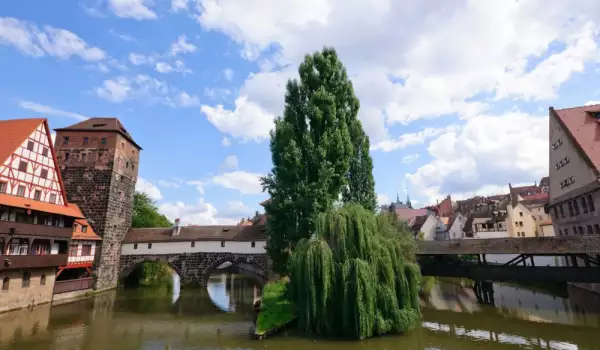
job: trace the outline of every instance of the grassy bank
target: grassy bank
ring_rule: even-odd
[[[264,286],[261,303],[261,309],[256,324],[256,334],[262,335],[272,329],[280,327],[293,320],[295,315],[295,305],[287,299],[287,289],[288,283],[285,281],[279,281],[277,282],[271,282]]]

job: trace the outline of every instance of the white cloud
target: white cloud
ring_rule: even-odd
[[[108,31],[113,35],[114,35],[118,37],[124,41],[128,42],[132,42],[137,41],[137,39],[131,35],[119,33],[117,32],[112,28]]]
[[[55,144],[56,140],[56,132],[52,132],[51,135],[52,144]]]
[[[180,183],[177,181],[162,180],[158,180],[157,183],[158,186],[165,188],[180,188]]]
[[[40,30],[35,24],[10,17],[0,17],[0,44],[9,45],[13,46],[24,54],[37,57],[48,55],[64,60],[69,59],[74,56],[78,56],[85,61],[94,62],[103,60],[107,57],[105,52],[97,47],[88,44],[78,36],[68,30],[46,26]]]
[[[205,194],[204,189],[205,184],[206,186],[206,181],[200,180],[192,180],[187,182],[188,185],[192,185],[195,186],[198,191],[201,195],[203,195]]]
[[[423,144],[427,140],[432,138],[445,132],[451,131],[456,129],[457,125],[451,125],[444,128],[427,128],[415,133],[409,133],[403,134],[396,139],[390,139],[381,141],[371,146],[371,150],[380,150],[384,152],[389,152],[415,145]]]
[[[102,85],[95,90],[96,94],[100,97],[114,103],[119,103],[130,100],[145,100],[151,103],[159,102],[174,108],[179,107],[192,107],[199,104],[198,98],[174,87],[163,81],[139,73],[138,75],[130,77],[124,76],[120,76],[105,80]]]
[[[274,117],[255,103],[248,101],[246,97],[240,97],[235,100],[235,111],[226,110],[221,104],[214,107],[206,105],[201,105],[201,111],[205,114],[207,118],[218,130],[229,135],[234,138],[244,141],[252,140],[256,141],[260,141],[269,137],[269,131],[272,130]]]
[[[378,205],[389,205],[391,202],[390,198],[387,195],[383,194],[379,194],[378,193],[377,198]]]
[[[241,3],[231,0],[198,0],[198,21],[204,28],[223,32],[244,47],[242,57],[260,61],[264,71],[248,78],[246,82],[261,81],[265,89],[252,91],[240,89],[239,98],[245,97],[247,104],[274,115],[280,115],[283,104],[283,90],[290,69],[277,71],[277,67],[290,64],[295,68],[305,54],[319,49],[324,45],[334,46],[347,68],[361,102],[360,118],[374,144],[389,139],[389,125],[455,114],[465,119],[482,114],[498,99],[544,100],[554,98],[559,87],[575,73],[582,72],[586,63],[594,61],[599,55],[595,40],[600,22],[594,14],[600,12],[600,4],[596,1],[580,1],[575,4],[552,0],[454,1],[440,4],[427,1],[388,1],[362,2],[329,0],[325,1],[312,0],[308,3],[297,0],[283,2],[275,0],[249,0]],[[451,38],[470,38],[457,42]],[[240,115],[238,110],[225,111]]]
[[[130,18],[138,20],[153,19],[157,19],[156,13],[147,6],[153,2],[149,0],[108,0],[109,7],[116,16],[124,18]]]
[[[416,190],[431,202],[450,194],[454,197],[477,193],[491,194],[504,188],[508,182],[515,183],[533,182],[548,174],[549,165],[548,154],[548,117],[534,116],[519,112],[512,112],[504,115],[483,115],[468,119],[463,127],[443,133],[430,143],[427,150],[433,160],[417,169],[414,173],[406,175]]]
[[[233,189],[238,191],[242,194],[247,195],[262,194],[262,187],[259,179],[262,175],[260,174],[237,170],[235,171],[214,176],[211,181],[212,183],[229,189]]]
[[[197,96],[193,96],[188,94],[185,92],[181,92],[178,97],[178,102],[180,106],[185,107],[192,107],[197,106],[201,103],[200,102]]]
[[[163,197],[159,189],[154,185],[147,180],[141,177],[138,177],[138,179],[136,183],[136,191],[141,192],[147,194],[150,199],[157,201],[162,199]]]
[[[186,67],[182,60],[176,60],[172,66],[171,64],[164,62],[160,62],[156,63],[155,68],[156,71],[162,73],[178,72],[183,73],[191,73],[192,71]]]
[[[31,101],[26,101],[24,100],[19,102],[19,106],[24,109],[29,110],[40,113],[50,116],[57,116],[66,117],[82,121],[89,118],[78,113],[71,112],[58,109],[48,106],[36,103]]]
[[[171,47],[169,51],[171,56],[176,56],[180,54],[192,53],[196,51],[197,49],[198,48],[194,45],[188,42],[187,39],[186,35],[180,35],[177,39],[171,46]]]
[[[221,166],[221,170],[223,171],[236,170],[238,167],[238,159],[236,155],[230,155],[226,157]]]
[[[408,164],[412,163],[418,159],[420,155],[418,154],[411,154],[403,157],[403,162],[404,164]]]
[[[182,202],[164,203],[159,206],[159,211],[172,221],[179,217],[183,225],[235,225],[244,217],[252,216],[252,211],[241,202],[237,201],[228,202],[226,208],[221,211],[217,210],[212,204],[208,203],[201,197],[196,203],[188,204]]]
[[[222,145],[226,147],[229,147],[231,145],[231,141],[226,137],[223,137],[222,141]]]
[[[175,12],[184,11],[188,9],[188,0],[171,0],[171,11]]]
[[[223,72],[224,76],[227,81],[231,81],[233,79],[234,75],[234,71],[232,69],[228,68],[226,69],[224,69]]]
[[[151,64],[155,62],[155,57],[136,53],[130,53],[129,56],[129,61],[133,64],[137,66],[147,64]]]
[[[199,199],[197,203],[191,204],[187,204],[182,202],[166,203],[159,205],[159,211],[172,221],[179,217],[183,225],[234,225],[237,221],[232,218],[221,218],[217,217],[217,209],[212,204],[204,202],[204,199]]]
[[[600,104],[600,101],[592,100],[593,101],[589,101],[584,104],[586,106],[594,105],[599,104]]]

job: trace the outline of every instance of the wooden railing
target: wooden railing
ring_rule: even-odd
[[[7,234],[24,235],[39,236],[63,238],[71,239],[73,231],[73,227],[57,227],[44,225],[32,224],[0,220],[0,234]]]
[[[66,265],[68,257],[67,254],[54,254],[50,255],[0,255],[0,271],[10,269],[38,268],[47,267],[56,267]]]
[[[55,283],[54,289],[54,293],[57,294],[69,292],[89,289],[93,287],[93,277],[89,277],[83,278],[73,280],[57,281]]]

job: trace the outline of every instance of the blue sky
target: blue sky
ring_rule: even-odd
[[[232,223],[261,209],[258,203],[265,198],[256,179],[271,170],[268,136],[273,117],[281,114],[285,82],[293,76],[303,56],[326,45],[335,46],[347,67],[361,103],[360,118],[371,139],[376,189],[382,202],[408,193],[421,206],[451,194],[454,198],[505,192],[508,183],[532,183],[548,173],[548,106],[562,108],[600,101],[598,39],[600,4],[592,0],[569,3],[562,1],[472,1],[422,2],[310,0],[244,0],[85,0],[43,1],[24,0],[0,2],[0,119],[47,117],[52,128],[64,127],[90,116],[117,116],[143,148],[138,187],[156,199],[161,211],[171,218],[181,217],[185,224]]]

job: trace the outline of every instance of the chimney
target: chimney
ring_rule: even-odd
[[[172,231],[172,236],[178,236],[180,233],[180,228],[181,230],[180,223],[180,219],[178,218],[176,218],[174,222],[174,225]]]

